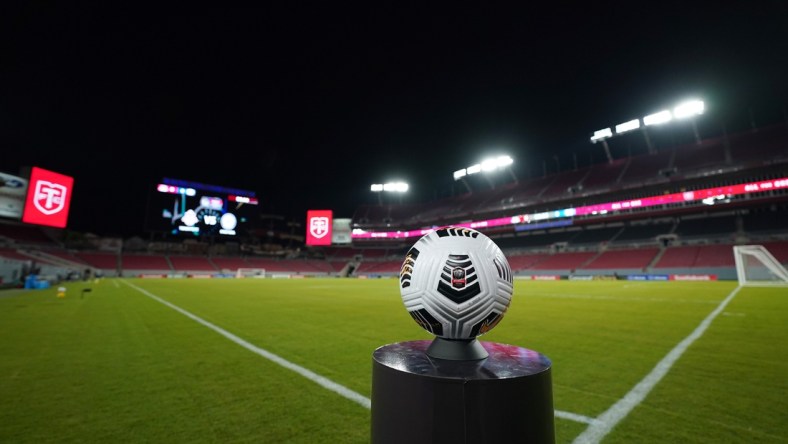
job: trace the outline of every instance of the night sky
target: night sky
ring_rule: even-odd
[[[592,131],[654,112],[691,96],[705,99],[710,115],[742,114],[748,109],[778,113],[788,104],[788,8],[783,1],[716,3],[714,2],[548,2],[551,6],[508,8],[483,3],[434,5],[372,2],[353,8],[330,2],[298,7],[274,5],[259,9],[180,10],[118,10],[75,7],[52,8],[36,3],[2,14],[0,80],[0,171],[17,174],[22,167],[36,165],[76,178],[69,229],[107,235],[143,234],[148,191],[164,177],[251,190],[259,195],[261,212],[303,219],[308,208],[332,208],[338,217],[350,217],[359,204],[376,202],[368,185],[394,179],[409,181],[412,191],[403,201],[416,202],[443,196],[453,187],[452,171],[480,161],[485,154],[510,154],[515,160],[514,170],[522,179],[542,172],[547,160],[553,169],[579,157],[581,164],[601,160],[601,149],[588,142]]]

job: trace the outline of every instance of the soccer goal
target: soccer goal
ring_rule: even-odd
[[[739,285],[748,285],[752,286],[765,285],[788,285],[788,271],[766,248],[761,245],[744,245],[733,247],[736,268]]]
[[[265,278],[265,269],[261,268],[238,268],[236,272],[236,278]]]

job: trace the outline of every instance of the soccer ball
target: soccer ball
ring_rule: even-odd
[[[408,252],[401,268],[400,277],[400,293],[407,311],[420,326],[438,337],[456,340],[471,340],[489,331],[499,323],[510,304],[513,292],[513,276],[507,260],[498,246],[487,236],[476,230],[451,226],[432,231],[418,240]]]

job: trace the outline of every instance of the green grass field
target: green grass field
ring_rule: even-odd
[[[411,319],[402,306],[396,280],[311,279],[297,280],[215,279],[107,280],[96,283],[69,283],[66,298],[57,298],[55,289],[2,291],[0,300],[0,443],[175,442],[367,443],[370,438],[370,410],[256,354],[133,287],[128,282],[263,349],[336,382],[368,398],[371,394],[371,355],[376,348],[392,342],[432,338]],[[734,282],[554,282],[516,281],[514,300],[503,322],[480,340],[513,344],[542,352],[552,360],[555,409],[595,419],[622,398],[707,317],[736,288]],[[603,440],[612,443],[753,443],[788,443],[788,288],[744,288],[646,396]],[[572,442],[588,424],[556,417],[557,443]]]

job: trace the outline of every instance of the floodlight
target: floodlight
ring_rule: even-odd
[[[648,126],[660,124],[668,122],[672,119],[672,113],[668,110],[665,110],[646,116],[643,119],[644,125]]]
[[[383,191],[392,192],[407,192],[409,187],[407,183],[401,182],[391,182],[383,185]]]
[[[464,168],[454,172],[454,179],[457,180],[467,175],[467,170]]]
[[[476,164],[467,168],[467,174],[474,174],[478,173],[482,171],[482,165],[480,164]]]
[[[497,166],[500,167],[504,167],[513,164],[513,160],[510,156],[506,155],[502,156],[499,156],[496,160]]]
[[[486,159],[482,161],[481,166],[481,170],[485,172],[493,171],[494,170],[498,168],[497,161],[496,159]]]
[[[636,129],[640,128],[640,119],[636,119],[616,125],[616,133],[619,134]]]
[[[702,114],[704,112],[705,108],[704,102],[700,100],[691,100],[680,104],[674,108],[673,114],[675,118],[685,118],[693,116]]]
[[[374,192],[379,192],[383,191],[383,184],[372,184],[371,187],[371,191]]]
[[[611,137],[612,137],[612,132],[610,128],[606,128],[604,129],[595,131],[594,135],[591,137],[591,141],[594,142],[605,139]]]

